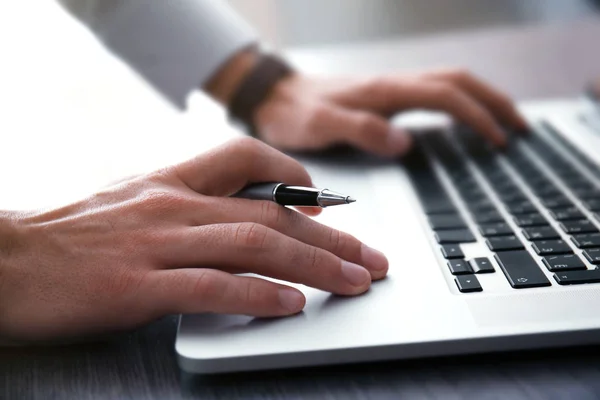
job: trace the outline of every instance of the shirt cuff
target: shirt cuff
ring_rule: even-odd
[[[104,15],[104,21],[96,21],[94,29],[99,37],[108,48],[132,67],[161,93],[180,109],[187,108],[187,98],[192,91],[199,88],[233,55],[244,48],[257,43],[257,34],[222,0],[170,0],[124,1],[108,15]]]

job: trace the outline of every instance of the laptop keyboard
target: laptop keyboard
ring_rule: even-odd
[[[600,167],[566,140],[548,124],[543,124],[548,137],[535,131],[523,137],[511,136],[508,148],[501,152],[493,150],[486,141],[469,129],[460,127],[451,133],[434,131],[416,135],[416,149],[404,161],[410,177],[428,220],[432,235],[439,245],[440,256],[447,260],[448,272],[453,275],[458,291],[465,293],[486,291],[478,278],[483,274],[501,272],[513,289],[522,289],[560,285],[573,285],[600,282],[600,236]],[[469,259],[465,256],[464,247],[476,245],[483,242],[494,256]],[[560,144],[560,151],[553,143]]]

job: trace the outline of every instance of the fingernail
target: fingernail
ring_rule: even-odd
[[[279,289],[279,300],[282,307],[291,313],[297,312],[301,310],[304,304],[304,296],[296,290],[290,289]]]
[[[388,146],[392,149],[397,153],[401,154],[406,153],[412,144],[412,137],[408,132],[401,128],[393,126],[390,131],[388,137]]]
[[[371,269],[375,270],[380,271],[387,269],[389,264],[387,259],[383,253],[364,244],[362,246],[361,253],[362,263],[367,266]]]
[[[370,275],[368,271],[364,268],[356,264],[354,264],[344,260],[342,260],[342,273],[348,282],[352,285],[357,287],[362,286],[370,280]]]

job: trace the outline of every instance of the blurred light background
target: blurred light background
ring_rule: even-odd
[[[600,11],[600,0],[227,0],[253,25],[270,44],[276,47],[292,47],[317,46],[324,44],[424,35],[479,28],[563,21],[586,17]]]
[[[199,92],[190,98],[190,111],[183,116],[173,108],[122,61],[108,53],[89,31],[71,17],[53,0],[4,1],[0,2],[0,46],[2,57],[0,68],[0,135],[3,141],[0,149],[0,187],[18,190],[2,190],[1,207],[25,209],[59,204],[96,190],[101,185],[193,156],[200,150],[219,143],[238,133],[226,125],[224,111]],[[376,73],[453,64],[463,66],[465,61],[475,73],[483,72],[485,77],[518,98],[573,95],[580,93],[585,82],[600,71],[600,56],[592,40],[580,43],[576,40],[582,35],[597,36],[599,0],[222,0],[229,2],[253,25],[268,44],[282,50],[307,71],[332,73],[361,72]],[[484,57],[473,57],[467,43],[478,42],[474,38],[493,45]],[[541,33],[532,25],[559,25],[567,22],[568,30],[552,27]],[[526,38],[526,42],[512,49],[505,44]]]

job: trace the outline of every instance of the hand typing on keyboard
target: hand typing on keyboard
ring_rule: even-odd
[[[440,70],[411,75],[390,74],[366,79],[319,79],[298,75],[287,78],[276,85],[272,95],[257,109],[256,123],[260,138],[275,147],[287,150],[308,150],[317,149],[340,143],[346,143],[379,155],[392,156],[402,155],[408,151],[411,145],[410,137],[404,131],[392,128],[386,117],[398,112],[414,109],[428,109],[446,112],[457,120],[470,126],[494,144],[501,146],[505,143],[505,135],[499,125],[520,129],[527,127],[524,120],[508,97],[495,88],[466,71],[460,70]]]
[[[300,283],[341,295],[357,295],[369,289],[372,280],[384,278],[389,264],[384,256],[351,236],[322,225],[299,213],[269,202],[226,197],[253,181],[278,181],[307,186],[312,180],[299,163],[256,140],[246,139],[232,142],[187,162],[121,183],[89,198],[53,211],[28,213],[0,212],[0,335],[19,340],[32,340],[131,328],[166,314],[212,312],[267,316],[283,316],[297,313],[305,306],[302,292],[283,284],[236,274],[253,273],[283,281]]]

